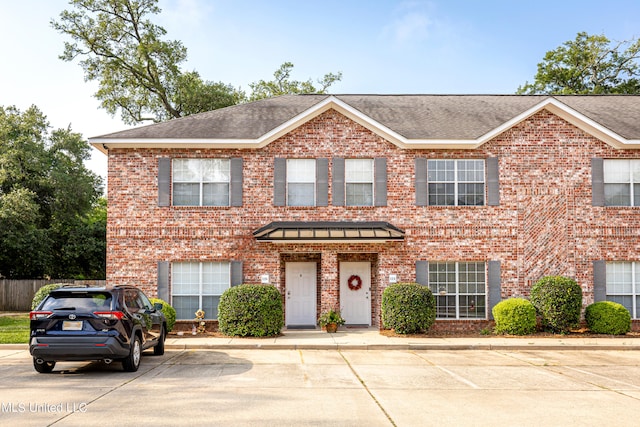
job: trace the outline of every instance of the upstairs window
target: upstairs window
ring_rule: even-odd
[[[485,204],[485,160],[428,160],[427,164],[428,206],[481,206]]]
[[[315,206],[316,173],[316,159],[287,159],[286,168],[287,190],[287,206]]]
[[[604,160],[604,188],[605,206],[640,206],[640,160],[607,160]]]
[[[230,181],[231,176],[229,159],[173,159],[173,206],[230,206]]]
[[[373,159],[345,159],[345,179],[346,201],[346,206],[373,206],[374,170],[374,164]]]

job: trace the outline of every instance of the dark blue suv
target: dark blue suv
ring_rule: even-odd
[[[97,360],[109,363],[115,360],[122,361],[123,370],[133,372],[138,370],[144,349],[153,348],[155,355],[163,355],[166,335],[166,320],[162,312],[162,304],[153,305],[142,291],[133,286],[91,287],[74,287],[60,287],[52,291],[30,315],[30,351],[36,371],[47,374],[53,370],[57,361],[84,361]]]

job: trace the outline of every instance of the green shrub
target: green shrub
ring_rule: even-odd
[[[544,277],[534,284],[531,290],[531,300],[537,312],[541,317],[542,324],[544,328],[553,332],[568,333],[571,327],[575,327],[579,323],[582,303],[582,290],[575,280],[565,277],[557,276]]]
[[[536,326],[536,312],[535,308],[531,302],[522,298],[512,298],[501,301],[493,307],[492,312],[495,322],[495,333],[501,334],[522,335],[526,335],[535,332]]]
[[[227,289],[221,296],[218,308],[218,319],[220,332],[232,336],[277,336],[284,325],[284,320],[281,294],[274,285],[257,285],[243,284]]]
[[[393,329],[396,333],[405,334],[417,333],[426,331],[432,326],[435,321],[436,313],[436,305],[435,298],[429,288],[416,283],[398,283],[388,286],[383,292],[381,305],[383,326],[389,329]]]
[[[165,316],[167,325],[167,331],[165,332],[170,332],[173,328],[176,321],[176,312],[174,308],[162,299],[156,298],[150,298],[150,302],[153,304],[160,303],[163,305],[162,311]]]
[[[42,301],[48,296],[50,292],[61,287],[65,285],[64,283],[60,283],[56,284],[51,284],[45,285],[38,289],[35,294],[32,300],[31,309],[35,310]]]
[[[620,335],[629,332],[631,328],[631,316],[629,311],[622,305],[618,303],[610,301],[600,301],[587,306],[585,313],[585,319],[589,328],[593,333],[597,333],[615,335]]]

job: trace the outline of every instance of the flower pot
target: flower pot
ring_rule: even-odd
[[[337,323],[327,323],[325,327],[327,332],[330,333],[334,333],[337,331],[338,327]]]

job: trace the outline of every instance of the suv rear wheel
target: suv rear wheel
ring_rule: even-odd
[[[36,371],[40,373],[51,373],[54,368],[56,363],[55,361],[48,362],[37,358],[33,358],[33,364]]]
[[[128,372],[133,372],[137,371],[140,365],[141,355],[142,351],[140,339],[136,334],[131,344],[130,354],[126,358],[122,360],[123,369]]]

